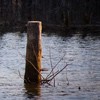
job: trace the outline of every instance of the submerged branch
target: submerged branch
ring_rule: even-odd
[[[34,65],[30,60],[29,60],[25,58],[27,57],[23,56],[19,51],[19,53],[21,56],[22,57],[25,59],[27,60],[25,61],[29,62],[32,66],[38,73],[41,77],[42,78],[40,82],[42,83],[40,84],[47,84],[51,86],[53,86],[49,83],[54,79],[54,87],[55,85],[55,80],[56,82],[55,77],[63,71],[68,65],[67,63],[61,70],[57,70],[55,73],[54,70],[57,66],[63,59],[66,53],[63,55],[55,65],[54,68],[52,64],[51,51],[49,51],[49,55],[50,59],[51,69],[50,73],[45,77],[47,78],[43,77],[43,76],[40,72]],[[21,79],[25,80],[25,79],[21,77],[20,71],[18,70],[19,75]],[[35,55],[36,57],[36,53],[33,51]],[[68,83],[69,85],[69,82],[67,78]],[[34,47],[33,46],[33,48],[34,48]],[[66,77],[67,77],[67,76],[66,75]],[[31,83],[31,82],[30,81],[30,83]]]

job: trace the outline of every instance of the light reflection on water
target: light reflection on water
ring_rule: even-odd
[[[66,55],[63,60],[58,66],[56,70],[60,69],[65,65],[66,61],[69,65],[66,70],[65,70],[56,77],[56,87],[35,85],[36,86],[29,86],[24,85],[23,81],[20,77],[18,72],[19,70],[23,78],[24,74],[25,62],[25,58],[21,55],[25,56],[26,48],[26,33],[7,33],[0,36],[0,96],[1,100],[26,100],[30,99],[39,100],[67,100],[65,99],[72,100],[99,100],[100,98],[100,36],[92,36],[86,35],[88,36],[84,37],[83,38],[81,34],[75,34],[71,36],[61,37],[62,36],[53,35],[49,35],[43,34],[42,37],[43,57],[42,63],[43,67],[48,68],[49,71],[43,73],[44,76],[47,76],[51,68],[50,69],[50,64],[49,49],[51,50],[52,62],[54,66],[65,53],[66,53]],[[67,85],[68,81],[67,82],[67,77],[69,81],[69,85]]]

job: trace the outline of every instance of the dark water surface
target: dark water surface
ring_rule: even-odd
[[[42,62],[43,67],[47,68],[49,70],[43,72],[43,76],[46,77],[50,71],[51,70],[50,63],[50,52],[51,50],[51,55],[52,65],[55,65],[64,54],[66,53],[66,54],[55,70],[55,71],[59,70],[65,66],[66,62],[69,64],[67,68],[58,75],[55,80],[55,88],[54,86],[43,85],[41,86],[37,84],[36,86],[29,86],[24,85],[23,80],[25,66],[25,62],[26,42],[26,33],[7,33],[0,36],[0,100],[100,100],[100,35],[98,36],[86,35],[88,36],[84,37],[80,34],[75,34],[71,36],[61,37],[62,36],[53,35],[49,35],[43,34],[42,36],[43,58]],[[50,83],[53,85],[53,81]]]

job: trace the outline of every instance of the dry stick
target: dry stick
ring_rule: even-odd
[[[41,76],[42,78],[41,83],[45,81],[46,84],[47,82],[47,84],[52,86],[49,82],[48,84],[48,80],[42,76],[42,75],[36,68],[32,62],[27,59],[26,59],[33,67]],[[25,58],[19,51],[18,53],[25,59]]]
[[[48,78],[48,80],[60,71],[58,69],[54,74],[54,75],[51,74]]]
[[[48,85],[52,85],[49,83],[48,82],[49,80],[43,77],[41,73],[39,71],[39,73],[43,79],[41,81],[42,85],[43,83],[47,83]],[[36,51],[35,53],[34,49],[34,46],[31,48],[33,48],[33,52],[35,55],[37,61]],[[33,67],[33,62],[32,65]],[[34,67],[36,68],[35,65]],[[37,71],[38,71],[38,70],[37,69]]]
[[[26,59],[34,68],[41,76],[43,79],[42,78],[41,83],[44,82],[45,79],[45,83],[49,84],[47,85],[51,85],[51,84],[47,82],[49,81],[42,76],[42,75],[36,68],[32,62]]]
[[[54,77],[54,73],[52,64],[51,55],[51,50],[49,46],[49,53],[50,61],[52,72],[51,72]],[[55,77],[54,79],[54,88],[55,86]]]
[[[25,58],[25,56],[20,53],[19,50],[16,49],[19,55],[28,61],[35,69],[41,76],[43,79],[42,78],[41,83],[46,83],[51,86],[52,86],[49,82],[48,84],[48,80],[42,76],[42,75],[36,68],[32,62]],[[25,80],[27,79],[22,78],[22,77],[19,70],[18,71],[19,75],[21,79]],[[36,53],[34,51],[35,57],[36,55]],[[31,84],[30,80],[29,81]],[[34,46],[33,49],[34,50]],[[14,49],[15,49],[15,48],[14,47]],[[37,60],[37,57],[36,58]]]
[[[50,79],[49,78],[55,76],[59,71],[60,70],[57,71],[52,75],[47,79],[42,80],[42,84],[45,83],[46,83],[51,86],[53,86],[49,83],[50,81]]]
[[[34,68],[41,76],[43,79],[42,78],[41,83],[47,83],[48,85],[52,85],[49,83],[48,84],[49,80],[45,79],[42,75],[36,68],[33,63],[26,59]],[[45,81],[46,82],[44,82],[44,81]]]
[[[19,54],[29,62],[33,67],[41,76],[44,80],[45,79],[42,75],[37,69],[32,62],[27,59],[19,52]]]
[[[18,69],[18,73],[20,77],[20,78],[24,80],[24,78],[22,78],[22,77],[19,70]]]
[[[36,68],[32,62],[26,59],[34,68],[41,76],[43,79],[42,78],[41,83],[48,83],[46,84],[51,85],[49,82],[48,84],[49,80],[45,79],[42,75]]]
[[[42,82],[44,83],[47,82],[47,84],[49,84],[47,79],[45,78],[43,78]],[[31,48],[33,48],[33,52],[35,55],[37,61],[37,59],[36,52],[34,50],[34,46]],[[45,82],[44,82],[44,81],[45,81]]]
[[[18,69],[18,74],[20,78],[26,81],[26,79],[24,79],[21,75],[19,70]]]
[[[42,84],[40,85],[45,84],[49,84],[47,85],[52,86],[52,87],[54,86],[50,84],[51,83],[47,83],[50,81],[44,81],[40,83]]]
[[[24,78],[22,78],[22,77],[19,70],[18,69],[18,73],[16,73],[19,77],[24,80]],[[6,67],[11,70],[16,70],[9,67]],[[15,75],[15,72],[13,72],[14,73]]]
[[[61,56],[61,58],[53,68],[46,78],[48,78],[52,72],[57,66],[61,61],[62,59],[63,61],[63,59],[66,54],[66,52],[63,56],[62,58]]]
[[[61,72],[69,65],[67,64],[66,63],[65,67],[64,67],[56,74],[50,79],[50,82]]]
[[[50,76],[49,77],[49,78],[52,77],[50,80],[46,78],[43,77],[41,73],[37,70],[33,63],[27,59],[26,59],[35,69],[41,76],[43,79],[41,82],[42,84],[42,82],[47,84],[51,86],[53,86],[49,83],[47,82],[50,82],[62,71],[67,67],[67,65],[62,69],[59,71],[58,71],[52,75]],[[52,68],[51,74],[52,73],[55,67],[59,64],[65,55],[58,61],[58,62],[55,66],[54,68]],[[25,58],[22,54],[18,51],[20,55],[24,58]],[[20,72],[18,71],[19,72],[19,76],[23,79],[21,76]],[[49,73],[49,75],[50,75],[50,74]],[[24,80],[25,80],[25,79],[24,78]]]
[[[40,74],[43,79],[45,79],[42,75],[37,69],[32,62],[27,59],[26,59],[33,67],[38,73],[39,74]]]

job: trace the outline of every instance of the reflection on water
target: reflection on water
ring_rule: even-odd
[[[41,95],[41,93],[40,84],[30,84],[32,85],[28,84],[25,84],[24,86],[26,90],[26,92],[25,92],[27,96],[27,98],[31,99],[32,98],[36,98],[36,97]],[[35,100],[39,100],[37,99],[39,98],[35,99]]]
[[[55,65],[66,52],[65,58],[64,56],[63,60],[59,64],[55,70],[55,71],[59,70],[65,66],[66,61],[69,65],[67,68],[56,77],[56,87],[48,86],[49,85],[40,86],[39,84],[34,86],[35,85],[24,85],[23,80],[25,65],[25,57],[24,57],[26,53],[26,33],[10,33],[2,34],[0,37],[0,99],[3,100],[31,100],[29,99],[38,100],[67,100],[65,99],[72,100],[99,100],[100,98],[100,35],[91,35],[87,34],[83,35],[78,32],[77,34],[73,34],[65,36],[50,35],[42,34],[43,54],[42,65],[43,67],[48,69],[49,71],[47,71],[43,72],[43,76],[46,77],[50,71],[51,70],[50,64],[50,60],[49,49],[51,49],[51,56],[52,64]],[[67,84],[69,80],[69,85],[67,85]]]

